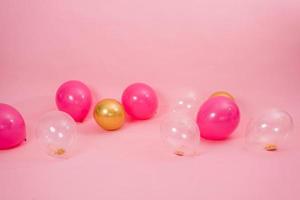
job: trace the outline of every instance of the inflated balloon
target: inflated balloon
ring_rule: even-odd
[[[118,129],[122,127],[125,121],[125,111],[123,107],[117,100],[111,99],[104,99],[97,103],[94,109],[94,118],[98,125],[104,129],[110,131]]]
[[[226,97],[220,96],[216,96],[218,97],[213,97],[207,100],[200,108],[198,112],[197,118],[197,122],[200,132],[200,136],[206,139],[211,140],[222,140],[228,138],[236,128],[239,124],[240,116],[239,108],[234,101]]]
[[[125,110],[132,118],[142,120],[151,118],[156,112],[158,105],[158,100],[155,91],[149,86],[143,83],[134,83],[126,88],[122,96],[122,102],[124,106]]]
[[[198,99],[195,93],[189,92],[191,93],[189,93],[185,95],[180,96],[182,97],[177,97],[175,101],[171,104],[171,108],[172,112],[179,113],[186,115],[188,115],[193,116],[195,113],[195,111],[198,106]]]
[[[211,96],[212,97],[221,96],[229,98],[233,100],[234,100],[234,97],[229,93],[225,91],[216,91],[218,92],[214,92]]]
[[[293,130],[293,121],[291,115],[285,111],[279,110],[274,109],[263,113],[252,120],[249,123],[246,135],[246,143],[248,147],[260,150],[273,151],[280,149],[284,144],[287,138]]]
[[[73,150],[77,135],[76,124],[72,117],[66,113],[61,111],[52,111],[43,115],[37,124],[36,131],[36,135],[41,145],[48,154],[52,156],[65,158],[70,156]]]
[[[6,104],[0,103],[0,149],[7,149],[15,147],[19,145],[25,140],[26,136],[26,132],[25,123],[23,118],[19,112],[14,108],[11,106]]]
[[[79,81],[75,80],[71,80],[62,84],[59,88],[56,93],[56,104],[59,110],[63,111],[71,115],[76,122],[82,122],[86,117],[90,109],[92,101],[92,98],[90,90],[85,84]]]
[[[197,124],[192,119],[185,117],[181,115],[174,115],[173,113],[173,115],[164,120],[161,124],[161,134],[164,142],[170,151],[179,156],[189,156],[198,154],[199,152],[200,137],[198,131]]]

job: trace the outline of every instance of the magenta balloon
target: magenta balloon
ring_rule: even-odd
[[[0,149],[7,149],[15,147],[22,143],[25,139],[26,135],[25,123],[23,118],[19,112],[15,109],[9,105],[1,103],[0,104]]]
[[[240,116],[239,108],[234,101],[228,98],[219,96],[208,99],[203,105],[202,105],[198,113],[197,119],[197,123],[200,131],[200,137],[211,140],[222,140],[228,138],[236,128],[239,124]]]
[[[86,117],[90,109],[92,102],[92,96],[90,91],[88,87],[83,83],[79,81],[75,80],[71,80],[64,83],[60,86],[56,93],[56,104],[58,108],[58,109],[71,115],[76,122],[82,122]]]
[[[158,106],[158,102],[156,94],[154,90],[149,86],[143,83],[134,83],[126,88],[122,96],[122,102],[127,113],[133,118],[142,120],[151,118],[156,112]]]

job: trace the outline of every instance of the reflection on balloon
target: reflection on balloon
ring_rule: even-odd
[[[76,128],[76,124],[72,118],[67,114],[63,112],[59,111],[51,111],[42,116],[37,125],[36,132],[37,138],[41,145],[48,154],[52,156],[61,157],[69,157],[71,154],[73,149],[77,134]]]
[[[165,119],[161,124],[161,132],[162,138],[164,142],[170,151],[179,156],[189,156],[198,154],[199,152],[200,137],[198,131],[198,129],[196,124],[193,120],[186,117],[182,117],[181,115],[177,115],[177,116],[173,114],[172,116]]]
[[[11,106],[6,104],[0,103],[0,149],[7,149],[15,147],[22,143],[25,139],[26,135],[25,124],[24,120],[20,113],[14,108]]]
[[[207,100],[200,108],[197,117],[197,123],[199,127],[201,137],[211,140],[222,140],[227,138],[231,135],[238,125],[240,118],[240,114],[238,106],[236,105],[234,101],[226,97],[220,96],[216,96],[218,97],[213,97]]]
[[[292,118],[290,114],[284,111],[274,109],[270,111],[265,112],[252,120],[249,124],[246,135],[246,143],[249,148],[260,149],[268,151],[275,151],[281,148],[284,144],[287,138],[293,129],[293,122]]]
[[[71,115],[76,122],[82,122],[86,117],[90,109],[92,101],[92,96],[89,88],[83,83],[79,81],[75,80],[71,80],[64,83],[60,86],[56,93],[56,104],[59,110],[63,111]]]

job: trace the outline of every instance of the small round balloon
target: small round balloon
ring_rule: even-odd
[[[19,145],[24,141],[26,136],[26,132],[25,123],[23,118],[19,112],[14,108],[11,106],[6,104],[0,103],[0,149],[9,149],[15,147]]]
[[[65,158],[69,157],[74,149],[74,145],[77,137],[76,124],[71,116],[64,112],[60,111],[52,111],[43,115],[37,124],[36,133],[37,138],[41,145],[48,154],[55,157],[60,157]]]
[[[274,109],[263,113],[252,120],[249,123],[246,135],[246,143],[248,147],[253,148],[258,150],[275,151],[279,149],[284,145],[287,138],[293,131],[293,121],[291,115],[285,111],[279,110]]]
[[[213,97],[207,100],[200,108],[198,112],[197,118],[197,122],[200,132],[201,137],[205,139],[212,140],[222,140],[228,138],[236,128],[239,124],[240,116],[239,108],[234,101],[226,97],[220,96],[216,96],[218,97]]]
[[[162,121],[161,126],[161,132],[162,138],[164,142],[170,151],[176,155],[181,156],[190,156],[197,155],[199,152],[200,139],[197,127],[197,124],[192,119],[185,117],[181,115],[171,114],[173,115],[169,117]]]
[[[89,88],[83,83],[79,81],[75,80],[71,80],[64,83],[59,87],[56,93],[56,104],[58,108],[58,109],[71,115],[76,122],[82,122],[86,117],[90,109],[92,101],[92,96]]]
[[[125,112],[123,107],[117,100],[111,99],[104,99],[97,103],[94,109],[94,118],[98,125],[104,129],[110,131],[118,129],[122,127],[125,121]]]
[[[198,99],[195,93],[191,93],[191,92],[185,95],[180,96],[182,97],[177,97],[176,99],[171,105],[172,112],[179,113],[187,115],[192,115],[192,117],[195,113],[196,107],[198,107]]]
[[[134,83],[126,88],[122,96],[122,102],[124,106],[125,110],[133,119],[144,120],[153,117],[157,110],[158,104],[158,100],[155,91],[149,86],[143,83]]]

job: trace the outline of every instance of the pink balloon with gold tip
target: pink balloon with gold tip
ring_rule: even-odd
[[[25,123],[23,118],[19,112],[14,108],[11,106],[6,104],[0,103],[0,149],[7,149],[15,147],[19,145],[25,140],[26,134]]]
[[[198,113],[197,118],[197,122],[200,132],[200,137],[210,140],[222,140],[228,138],[233,132],[239,124],[240,116],[239,108],[233,100],[229,98],[221,96],[217,96],[209,99],[202,105]]]
[[[92,96],[89,88],[83,83],[79,81],[75,80],[71,80],[64,83],[60,86],[56,93],[56,104],[59,110],[60,110],[67,113],[72,116],[73,119],[77,122],[82,122],[86,117],[90,109],[92,102]]]
[[[133,119],[137,119],[142,120],[151,118],[156,112],[158,105],[158,100],[155,92],[149,85],[142,83],[134,83],[126,88],[122,96],[122,102],[124,106],[125,110]]]

